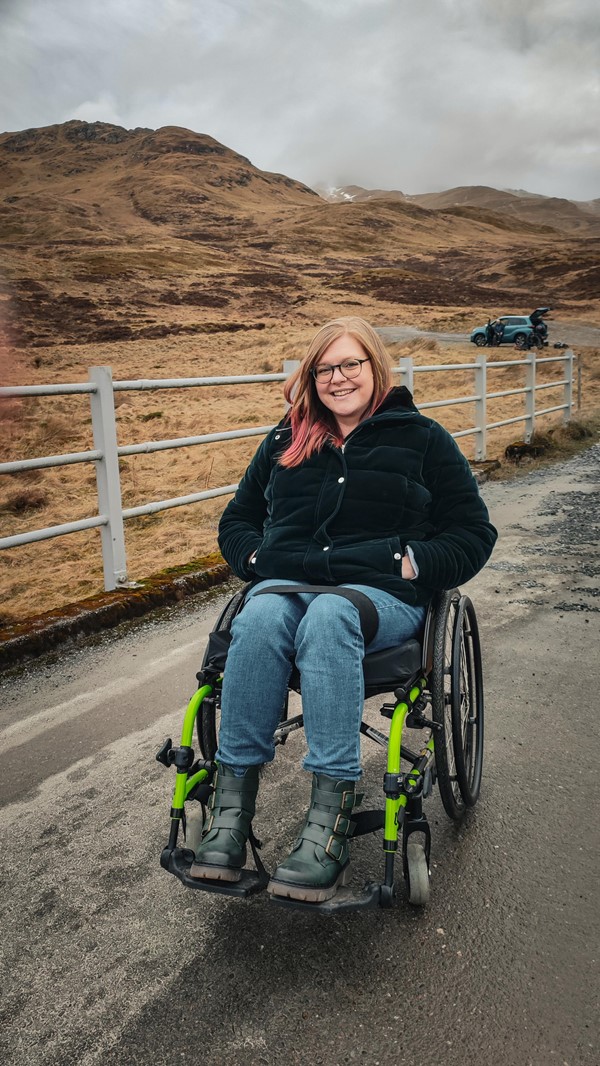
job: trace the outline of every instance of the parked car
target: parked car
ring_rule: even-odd
[[[551,311],[549,307],[535,309],[529,316],[508,315],[500,316],[494,321],[505,328],[496,332],[496,336],[501,335],[494,343],[507,344],[514,344],[520,347],[527,347],[527,339],[536,329],[539,336],[545,341],[547,334],[547,327],[543,317]],[[486,326],[481,326],[473,330],[470,337],[471,342],[479,346],[484,346],[488,343]]]

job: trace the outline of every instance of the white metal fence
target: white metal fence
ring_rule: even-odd
[[[231,484],[184,496],[152,502],[126,509],[122,507],[119,459],[126,456],[255,436],[265,435],[273,426],[265,426],[121,446],[117,443],[114,392],[283,382],[299,364],[294,361],[285,361],[283,373],[218,377],[113,381],[110,367],[90,367],[88,383],[0,387],[0,398],[90,394],[94,450],[0,463],[0,474],[88,462],[95,463],[99,514],[76,521],[0,538],[0,549],[6,549],[98,527],[101,535],[105,590],[112,590],[127,583],[124,520],[235,493],[237,485]],[[474,404],[475,425],[452,434],[455,438],[475,436],[475,460],[486,460],[487,432],[509,424],[524,423],[524,439],[528,441],[534,430],[536,417],[562,410],[564,422],[570,419],[573,406],[573,352],[568,350],[559,355],[537,358],[535,351],[526,352],[521,359],[488,361],[482,351],[470,363],[415,365],[410,357],[402,358],[392,372],[401,375],[402,383],[414,392],[414,374],[451,371],[474,371],[474,392],[469,395],[419,404],[419,410],[466,404]],[[519,416],[487,423],[487,400],[519,394],[524,396],[524,411]],[[525,386],[494,392],[487,392],[488,371],[507,367],[524,367]],[[560,379],[540,384],[536,382],[537,366],[552,363],[564,363],[564,374]],[[536,393],[548,389],[561,389],[562,402],[536,410]]]

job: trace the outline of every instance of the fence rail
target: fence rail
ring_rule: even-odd
[[[148,379],[113,381],[110,367],[90,367],[88,383],[0,387],[0,398],[90,394],[94,450],[0,463],[0,474],[12,474],[22,471],[91,462],[95,463],[99,514],[81,520],[0,538],[0,549],[7,549],[98,527],[101,534],[105,590],[110,590],[127,584],[127,572],[124,527],[125,520],[234,493],[238,485],[231,484],[180,497],[152,502],[124,509],[122,505],[119,461],[122,457],[263,435],[273,427],[269,425],[131,445],[118,446],[117,439],[114,397],[115,392],[283,382],[299,364],[294,361],[285,361],[282,373],[175,379]],[[454,438],[475,436],[475,460],[485,460],[487,451],[487,432],[512,424],[525,423],[524,439],[529,441],[539,416],[561,411],[565,422],[570,419],[573,407],[573,352],[569,350],[558,356],[536,358],[535,351],[527,352],[522,359],[490,361],[480,352],[474,362],[415,366],[411,357],[402,358],[392,372],[399,375],[412,393],[416,374],[450,371],[473,371],[476,391],[464,396],[429,401],[419,405],[419,410],[474,404],[474,425],[452,433]],[[525,401],[523,415],[487,423],[487,400],[523,394]],[[526,384],[520,388],[487,392],[487,376],[489,371],[508,367],[524,367]],[[561,362],[565,367],[564,377],[556,381],[536,383],[537,366]],[[535,402],[537,391],[562,388],[562,402],[539,410]]]

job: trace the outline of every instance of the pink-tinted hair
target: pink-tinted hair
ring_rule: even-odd
[[[391,388],[391,368],[390,359],[381,339],[369,323],[359,317],[342,317],[325,324],[315,335],[299,368],[285,383],[284,396],[290,407],[288,415],[292,430],[292,442],[279,459],[281,465],[287,467],[297,466],[321,449],[328,440],[339,446],[343,441],[335,416],[320,400],[311,370],[319,361],[329,345],[342,336],[349,335],[359,343],[370,360],[374,383],[373,396],[364,417],[369,416],[377,409]]]

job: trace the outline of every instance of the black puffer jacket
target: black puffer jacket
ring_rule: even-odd
[[[435,591],[450,588],[468,581],[484,566],[491,553],[497,536],[468,464],[448,432],[436,422],[418,413],[407,388],[393,388],[375,414],[365,420],[347,437],[342,449],[330,444],[296,468],[283,468],[276,459],[289,444],[291,430],[285,419],[263,440],[220,521],[219,544],[222,554],[237,575],[247,580],[257,577],[325,584],[355,583],[381,588],[410,604],[427,604]],[[409,544],[418,567],[418,577],[410,582],[401,577],[401,558]],[[256,556],[254,567],[248,562],[253,552]]]

